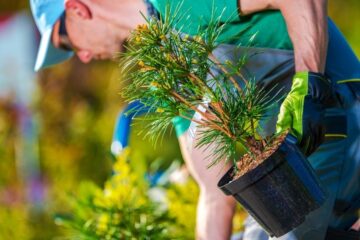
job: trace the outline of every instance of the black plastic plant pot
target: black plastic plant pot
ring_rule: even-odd
[[[233,167],[219,180],[218,187],[227,195],[232,195],[267,232],[271,236],[279,237],[287,233],[301,224],[309,213],[318,208],[325,202],[326,198],[325,192],[321,186],[317,176],[306,158],[300,151],[295,143],[296,139],[289,134],[275,152],[258,166],[237,179],[233,180]]]

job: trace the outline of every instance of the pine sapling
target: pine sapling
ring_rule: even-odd
[[[149,122],[145,133],[155,141],[164,134],[165,130],[171,125],[171,120],[178,116],[196,123],[200,132],[197,147],[204,147],[215,142],[216,145],[209,157],[211,161],[209,167],[222,161],[233,163],[237,172],[243,165],[242,161],[245,157],[255,160],[272,146],[274,137],[263,137],[260,133],[259,121],[264,118],[266,114],[279,97],[278,94],[268,94],[275,89],[265,89],[257,85],[254,78],[246,79],[241,73],[242,68],[247,61],[242,58],[235,62],[228,61],[220,62],[212,52],[219,44],[217,40],[226,23],[222,23],[214,17],[205,30],[200,30],[197,36],[191,36],[181,33],[181,27],[177,26],[176,17],[171,17],[169,7],[163,19],[149,18],[146,24],[138,26],[132,33],[127,46],[127,51],[123,54],[121,68],[127,75],[128,86],[124,90],[123,95],[128,101],[139,100],[151,111],[143,118]],[[194,113],[201,117],[193,118]],[[243,151],[240,155],[239,148]]]

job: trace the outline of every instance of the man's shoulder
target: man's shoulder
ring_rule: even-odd
[[[176,18],[177,28],[182,30],[181,31],[190,35],[196,35],[200,29],[208,27],[210,21],[215,20],[225,24],[222,32],[219,37],[219,41],[223,43],[240,45],[244,46],[250,44],[256,47],[282,49],[292,50],[292,44],[288,35],[285,22],[280,12],[276,11],[271,11],[261,12],[247,16],[239,16],[237,2],[236,0],[216,0],[212,1],[204,0],[153,0],[149,0],[155,7],[161,15],[165,15],[168,8],[173,15]]]

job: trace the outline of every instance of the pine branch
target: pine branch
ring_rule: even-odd
[[[153,18],[147,20],[147,26],[142,26],[133,32],[129,40],[128,51],[123,55],[126,61],[123,72],[128,72],[133,80],[125,90],[124,95],[128,100],[141,99],[144,104],[152,109],[161,109],[161,114],[154,113],[154,118],[149,119],[149,130],[146,134],[156,140],[163,133],[165,128],[169,126],[171,117],[179,116],[196,123],[204,130],[198,146],[205,146],[216,141],[217,145],[211,155],[212,159],[211,164],[219,163],[222,159],[236,163],[236,143],[240,143],[250,156],[255,156],[257,152],[263,150],[267,145],[266,141],[262,138],[256,125],[276,100],[277,96],[268,96],[274,89],[267,91],[257,85],[254,79],[247,79],[241,72],[241,68],[245,63],[245,57],[241,59],[241,63],[221,63],[212,52],[218,45],[217,40],[226,24],[220,23],[218,17],[212,17],[208,28],[200,31],[197,36],[189,37],[180,33],[182,26],[177,26],[177,16],[173,14],[170,18],[167,14],[171,14],[168,10],[161,22]],[[194,119],[185,114],[192,111],[200,115],[201,119]],[[220,69],[219,75],[214,74],[210,69]],[[242,87],[236,79],[238,76],[243,82]],[[134,69],[134,63],[140,68]],[[199,106],[205,110],[200,110]]]

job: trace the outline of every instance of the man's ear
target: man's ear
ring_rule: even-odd
[[[91,11],[90,10],[88,6],[79,0],[65,0],[65,9],[68,10],[73,11],[80,17],[84,19],[91,19],[92,17]]]
[[[93,55],[91,51],[87,50],[80,50],[76,52],[76,54],[80,60],[81,62],[85,63],[89,63],[92,59]]]

